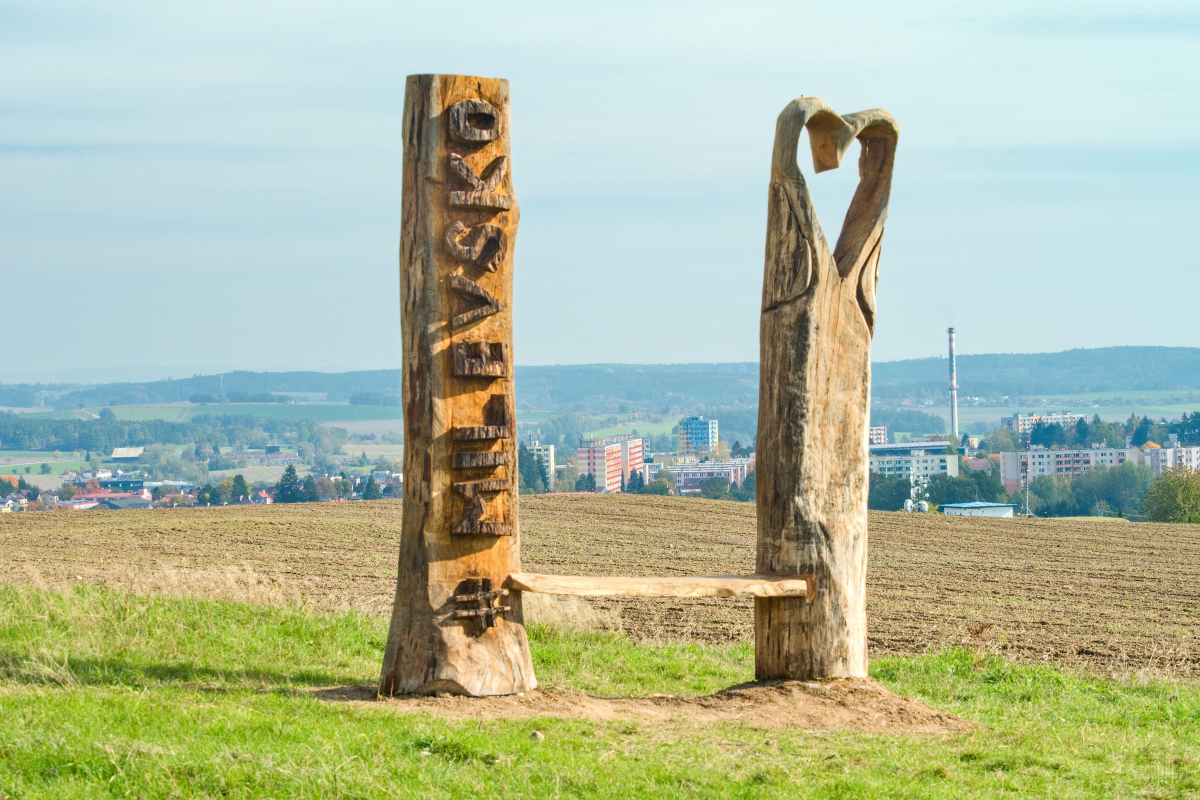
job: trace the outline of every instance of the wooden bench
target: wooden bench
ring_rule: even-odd
[[[802,576],[786,576],[755,574],[688,577],[615,577],[568,576],[531,573],[513,573],[504,584],[510,590],[536,593],[584,596],[611,596],[615,595],[657,597],[809,597],[813,589],[813,582]]]

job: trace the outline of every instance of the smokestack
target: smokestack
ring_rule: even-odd
[[[957,391],[955,341],[955,330],[952,326],[948,329],[949,345],[949,384],[950,418],[951,434],[956,447],[959,441],[957,397]]]

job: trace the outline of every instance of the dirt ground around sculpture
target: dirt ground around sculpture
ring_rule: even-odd
[[[600,722],[636,718],[658,723],[709,724],[732,721],[760,728],[796,728],[815,731],[856,731],[868,733],[945,733],[973,728],[973,723],[897,694],[868,678],[817,682],[777,681],[738,685],[703,697],[660,696],[633,698],[597,697],[576,692],[539,689],[517,696],[474,698],[458,696],[403,696],[378,700],[375,686],[340,687],[313,692],[325,700],[375,705],[381,701],[385,707],[403,713],[428,712],[454,718],[486,719],[559,718]]]
[[[867,614],[871,655],[922,653],[962,645],[1026,661],[1039,661],[1121,676],[1190,678],[1200,670],[1200,526],[1143,524],[1104,519],[1000,520],[872,512]],[[382,502],[108,512],[26,513],[0,516],[0,580],[60,588],[79,581],[101,582],[141,592],[193,594],[259,602],[294,602],[321,609],[356,609],[381,616],[389,613],[394,589],[400,502]],[[562,495],[521,498],[522,569],[563,574],[692,575],[753,572],[756,521],[753,504],[667,497]],[[752,636],[753,603],[740,599],[538,598],[531,616],[584,627],[616,628],[637,639],[735,640]]]

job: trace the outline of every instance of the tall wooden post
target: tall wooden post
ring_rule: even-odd
[[[871,341],[875,317],[875,285],[898,131],[893,117],[878,109],[840,117],[818,98],[797,98],[778,117],[772,160],[760,335],[760,401],[757,464],[757,572],[811,577],[814,588],[809,597],[756,598],[756,676],[760,679],[861,677],[867,674],[865,591],[867,556],[868,428]],[[833,253],[825,239],[797,162],[798,137],[807,127],[816,172],[836,168],[855,137],[861,143],[860,180]]]
[[[520,571],[511,311],[514,243],[519,214],[511,179],[508,81],[453,75],[416,75],[407,79],[403,117],[404,157],[400,263],[404,423],[404,504],[396,594],[379,686],[382,694],[447,692],[479,696],[519,693],[536,687],[518,594],[500,588],[509,574]]]

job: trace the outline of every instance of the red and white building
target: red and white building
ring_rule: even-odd
[[[608,438],[602,441],[587,441],[577,451],[577,474],[592,474],[595,478],[597,492],[608,493],[621,491],[623,483],[627,483],[631,475],[636,472],[645,477],[644,450],[644,443],[642,439],[629,435],[621,435]]]
[[[888,432],[886,426],[873,426],[869,428],[869,444],[888,444]]]

